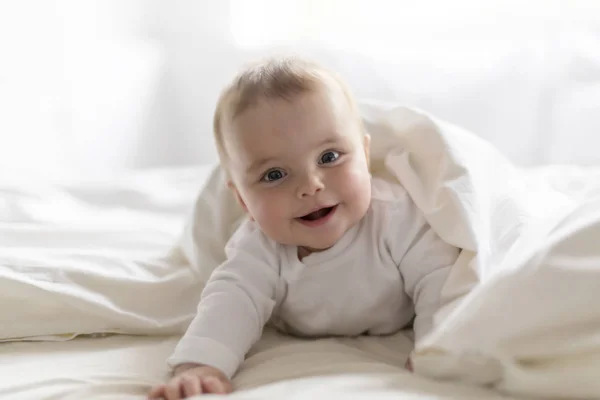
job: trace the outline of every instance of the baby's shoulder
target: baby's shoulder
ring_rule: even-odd
[[[384,237],[391,235],[396,236],[397,232],[407,229],[411,226],[420,226],[426,223],[423,213],[417,206],[404,187],[397,183],[386,181],[382,179],[373,179],[372,188],[372,198],[370,210],[370,227]]]
[[[261,255],[268,258],[277,258],[276,256],[280,250],[280,245],[265,235],[256,222],[249,219],[244,219],[226,244],[226,252],[237,251],[242,251],[245,253],[257,255]]]
[[[416,206],[406,190],[402,185],[379,178],[373,178],[371,186],[371,206],[375,212],[396,210],[403,207],[406,211],[416,211]]]

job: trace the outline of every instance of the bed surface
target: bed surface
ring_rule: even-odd
[[[55,320],[63,324],[95,309],[72,309],[66,315],[60,305],[31,300],[7,304],[7,289],[13,288],[15,297],[23,291],[14,287],[16,280],[32,271],[50,273],[66,268],[83,276],[95,273],[133,274],[149,269],[143,260],[152,260],[170,250],[180,235],[184,222],[209,171],[207,167],[172,169],[134,173],[109,181],[51,184],[13,179],[0,181],[0,279],[4,300],[0,307],[0,332],[4,340],[13,332],[31,332],[42,335]],[[234,399],[312,399],[316,398],[373,399],[496,399],[507,398],[488,390],[459,384],[436,382],[408,373],[403,366],[413,344],[407,332],[385,337],[336,338],[308,340],[286,337],[267,329],[263,338],[252,350],[233,382],[238,391],[228,397]],[[103,337],[85,336],[70,340],[68,335],[52,337],[53,341],[10,341],[0,344],[0,398],[10,400],[58,400],[143,399],[151,386],[167,378],[166,359],[176,344],[181,331],[147,335],[108,335]],[[147,292],[156,286],[151,279],[161,274],[144,276]],[[89,327],[94,320],[90,319],[80,326]],[[58,277],[51,274],[43,278],[47,281]],[[156,271],[161,271],[162,265],[156,264]]]
[[[283,336],[268,330],[261,342],[254,348],[234,380],[234,384],[238,391],[228,397],[234,399],[312,399],[316,398],[437,400],[446,399],[500,399],[505,398],[482,389],[454,384],[434,382],[409,374],[402,367],[411,345],[410,339],[403,333],[387,337],[374,338],[303,340]],[[82,338],[61,342],[31,342],[5,343],[0,345],[0,398],[10,400],[48,400],[53,399],[76,400],[139,400],[145,398],[145,394],[152,384],[166,378],[167,370],[164,361],[176,344],[178,337],[143,337],[116,335],[102,338]]]

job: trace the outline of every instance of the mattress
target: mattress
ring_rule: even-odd
[[[3,178],[0,188],[0,283],[3,299],[0,311],[0,398],[8,400],[143,399],[150,387],[169,378],[165,361],[183,332],[183,321],[189,321],[191,310],[178,310],[177,302],[165,303],[168,313],[183,315],[181,320],[173,322],[162,314],[152,321],[136,319],[134,313],[122,320],[124,306],[140,313],[148,310],[136,309],[140,299],[156,297],[161,284],[190,278],[185,268],[169,270],[155,259],[170,251],[182,231],[183,224],[209,171],[208,168],[177,168],[128,173],[110,180],[48,183],[22,177]],[[261,341],[254,346],[234,379],[235,392],[225,398],[238,399],[429,399],[495,399],[506,398],[487,390],[462,384],[432,381],[409,373],[403,367],[412,346],[410,331],[382,337],[302,339],[285,336],[267,328]],[[115,282],[135,284],[141,293],[106,292],[123,298],[107,302],[107,297],[93,297],[93,290],[109,290]],[[100,316],[114,323],[134,321],[123,332],[95,333]],[[67,281],[77,284],[77,290],[53,291],[47,284]],[[98,282],[103,275],[115,280]]]
[[[421,400],[456,399],[507,399],[484,389],[457,384],[431,381],[408,373],[402,366],[412,345],[408,334],[403,332],[387,337],[333,338],[314,340],[290,338],[267,329],[262,340],[254,347],[234,379],[235,392],[223,398],[240,399],[407,399]],[[164,361],[177,343],[178,336],[142,336],[115,335],[101,338],[84,337],[62,342],[30,342],[4,343],[0,347],[0,398],[24,400],[142,400],[152,385],[167,378],[167,370]]]

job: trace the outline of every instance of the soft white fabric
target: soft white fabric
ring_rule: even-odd
[[[570,323],[593,324],[595,306],[588,313],[575,308],[569,310],[579,318],[564,319],[563,304],[577,305],[591,299],[586,273],[577,274],[571,267],[576,291],[568,293],[576,299],[566,304],[553,288],[566,281],[561,273],[548,269],[536,276],[548,285],[527,286],[532,273],[531,260],[544,264],[532,255],[544,256],[546,245],[563,242],[564,236],[550,241],[549,236],[562,220],[577,210],[585,199],[599,193],[600,172],[558,167],[536,171],[518,169],[490,145],[468,132],[413,109],[375,104],[362,104],[362,111],[372,138],[372,158],[373,174],[401,181],[434,230],[447,242],[463,249],[441,293],[445,306],[436,316],[436,329],[416,351],[415,362],[417,371],[425,375],[493,384],[502,391],[548,395],[550,385],[544,382],[551,380],[562,389],[551,392],[566,397],[600,396],[579,369],[574,368],[562,379],[558,379],[557,370],[543,369],[543,357],[519,364],[521,374],[514,369],[515,348],[496,346],[511,338],[524,349],[535,348],[536,335],[528,335],[533,331],[511,321],[531,321],[527,328],[557,327],[570,336],[553,336],[553,345],[544,354],[566,369],[575,353],[564,350],[573,340],[579,341],[586,332]],[[208,228],[190,223],[184,249],[192,260],[200,261],[202,275],[207,276],[216,265],[209,263],[207,247],[225,245],[216,238],[210,243],[191,240],[205,236],[208,229],[223,233],[233,230],[241,211],[231,199],[220,203],[228,197],[221,172],[215,170],[196,208],[196,218],[216,210],[215,226]],[[506,298],[511,298],[510,315],[503,314],[492,318],[487,311],[502,307]],[[498,289],[495,282],[506,282],[506,275],[513,278],[516,294],[522,289],[522,296],[514,296],[510,285]],[[578,390],[564,383],[578,375]],[[533,302],[533,298],[544,299],[545,303]],[[582,230],[572,225],[576,233]],[[589,240],[590,234],[581,234]],[[496,362],[501,355],[503,363]],[[549,312],[548,308],[561,311]]]
[[[462,248],[464,257],[454,265],[442,294],[446,301],[446,308],[436,316],[437,327],[430,336],[417,345],[414,359],[416,371],[429,376],[460,379],[477,383],[493,385],[503,391],[531,396],[574,398],[599,398],[600,390],[596,377],[599,369],[591,366],[599,359],[597,330],[600,326],[600,308],[595,306],[600,300],[596,290],[600,285],[600,251],[597,246],[600,229],[600,174],[590,172],[582,182],[587,186],[562,191],[542,180],[536,180],[509,164],[499,153],[475,136],[426,115],[403,109],[382,110],[374,109],[371,121],[385,133],[398,137],[397,142],[388,142],[389,150],[384,160],[385,167],[402,182],[435,230],[447,241]]]
[[[440,294],[450,268],[458,256],[460,250],[441,240],[429,226],[412,200],[401,186],[374,177],[372,181],[372,197],[370,206],[364,218],[347,232],[333,247],[299,260],[297,247],[277,243],[266,236],[253,221],[245,221],[226,246],[227,261],[214,271],[203,292],[196,316],[168,362],[173,366],[187,362],[214,366],[231,378],[252,346],[257,342],[266,323],[271,319],[280,330],[302,336],[317,337],[329,336],[388,335],[406,327],[416,314],[413,326],[417,342],[431,328],[433,316],[440,304]]]
[[[208,168],[192,168],[132,173],[116,179],[101,181],[50,183],[19,176],[3,177],[0,181],[0,340],[66,340],[78,334],[102,332],[146,333],[158,334],[183,332],[194,314],[199,297],[200,287],[197,276],[177,251],[171,251],[181,232],[185,215],[190,212],[194,199],[207,176]]]
[[[201,292],[194,272],[182,273],[188,266],[167,263],[157,264],[151,260],[167,253],[208,174],[206,168],[178,169],[138,173],[107,181],[50,185],[19,177],[2,177],[0,184],[1,253],[2,257],[0,303],[1,333],[11,336],[18,331],[33,335],[38,339],[66,339],[61,337],[40,337],[50,331],[46,322],[56,320],[60,332],[91,332],[109,322],[125,331],[132,328],[148,334],[156,333],[160,326],[139,326],[140,315],[147,321],[163,321],[155,313],[166,308],[171,316],[191,321]],[[266,329],[261,339],[251,351],[233,381],[238,391],[225,399],[355,399],[383,400],[391,397],[420,400],[478,399],[495,400],[501,398],[489,391],[456,384],[434,382],[407,373],[403,366],[412,346],[410,331],[383,337],[333,338],[314,340],[297,339]],[[181,336],[153,337],[118,335],[104,338],[85,337],[63,342],[17,342],[0,344],[0,397],[7,400],[143,400],[151,386],[169,378],[166,360]],[[120,298],[120,310],[111,308],[100,300],[115,297],[114,281],[126,277],[128,281],[120,280],[127,292]],[[47,283],[51,291],[38,289],[37,282],[52,271],[57,280]],[[175,304],[173,299],[191,285],[194,295]],[[216,232],[210,214],[206,214],[205,235]],[[29,269],[17,269],[17,262],[35,259],[36,264],[28,262]],[[208,198],[214,186],[208,185],[199,203]],[[70,229],[73,234],[63,235]]]
[[[464,249],[442,293],[449,306],[439,315],[438,328],[417,350],[415,365],[420,374],[489,383],[508,392],[561,395],[566,398],[600,397],[590,375],[595,379],[598,354],[594,333],[598,310],[594,256],[597,205],[590,198],[600,195],[600,175],[575,168],[557,168],[529,171],[515,169],[499,153],[473,135],[410,109],[364,106],[363,111],[373,138],[373,174],[400,180],[435,231],[446,241]],[[61,185],[42,190],[15,179],[13,183],[2,182],[0,270],[0,333],[3,338],[111,331],[153,333],[183,330],[194,314],[202,283],[224,258],[223,247],[236,228],[242,213],[226,188],[221,171],[215,168],[197,201],[180,246],[190,263],[153,263],[151,259],[165,254],[179,227],[179,221],[203,175],[192,173],[178,193],[176,175],[152,181],[142,176],[123,180],[120,190],[102,191],[102,184],[79,191]],[[309,357],[311,363],[327,366],[327,351],[322,349]],[[490,311],[509,307],[510,314],[493,315]],[[254,351],[262,358],[260,343]],[[285,350],[295,354],[297,348],[292,346]],[[559,295],[568,288],[569,297]],[[589,206],[582,205],[587,197]]]
[[[280,400],[349,399],[382,400],[394,399],[419,400],[450,400],[461,399],[484,400],[509,400],[490,391],[458,384],[436,382],[408,373],[402,366],[413,345],[406,331],[384,337],[332,338],[317,340],[302,340],[279,334],[267,328],[261,340],[250,354],[233,381],[236,392],[227,396],[219,396],[214,399],[249,400]],[[5,400],[144,400],[151,386],[168,378],[169,371],[164,361],[172,351],[178,340],[178,336],[162,337],[117,336],[103,338],[81,338],[66,342],[5,343],[0,345],[0,397]],[[199,396],[197,400],[213,397]]]
[[[421,344],[414,359],[417,370],[431,377],[459,379],[493,386],[503,391],[518,395],[572,399],[580,398],[595,399],[600,398],[600,384],[597,379],[600,369],[600,307],[598,289],[600,285],[600,195],[581,204],[548,233],[534,237],[518,244],[508,258],[501,272],[491,277],[466,298],[463,305],[446,321],[434,335]]]

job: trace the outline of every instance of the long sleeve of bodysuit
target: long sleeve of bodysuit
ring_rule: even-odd
[[[242,225],[226,246],[227,260],[213,272],[203,291],[196,315],[171,356],[167,361],[171,367],[184,363],[196,363],[211,366],[223,371],[230,379],[243,361],[247,352],[260,337],[264,326],[272,314],[276,301],[276,290],[279,279],[278,266],[275,244],[264,236],[253,223],[248,222]]]
[[[391,210],[389,230],[387,240],[392,257],[398,266],[404,282],[404,289],[413,302],[415,311],[414,329],[416,343],[433,328],[433,317],[441,305],[441,292],[449,273],[451,267],[455,262],[459,254],[459,249],[443,241],[432,229],[414,203],[408,197],[403,202],[399,202],[394,210]]]

